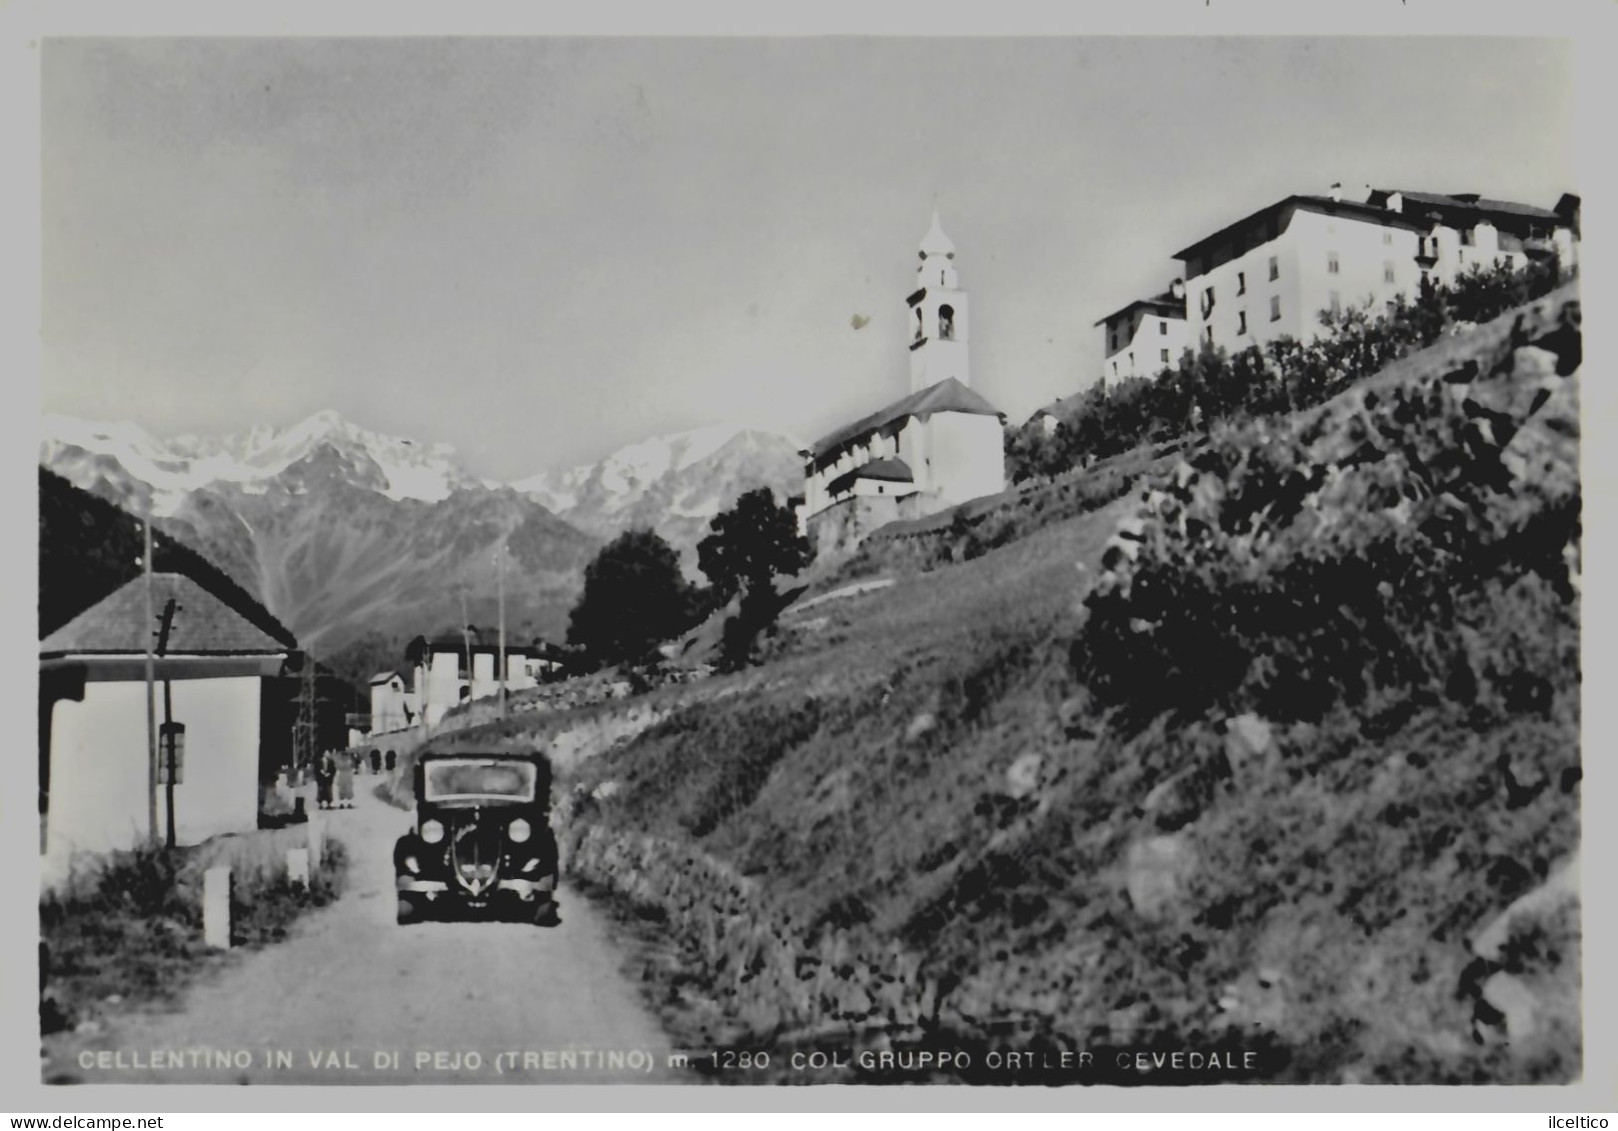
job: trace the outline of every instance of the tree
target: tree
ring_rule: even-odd
[[[656,646],[687,628],[690,597],[675,551],[659,536],[648,528],[627,531],[604,547],[586,567],[583,592],[570,615],[568,642],[583,649],[589,660],[597,664],[636,663],[646,659]]]
[[[778,503],[769,487],[759,487],[740,496],[732,508],[716,516],[710,524],[710,534],[697,545],[699,567],[708,578],[720,603],[741,592],[745,601],[769,594],[774,577],[795,574],[807,566],[813,557],[809,541],[798,533],[796,518],[791,509]]]

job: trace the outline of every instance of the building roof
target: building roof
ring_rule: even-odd
[[[369,685],[375,685],[388,683],[395,678],[402,678],[399,672],[392,670],[377,673],[371,676],[368,681]]]
[[[909,483],[914,483],[912,469],[905,461],[895,458],[882,458],[870,461],[834,479],[828,486],[829,492],[834,495],[850,487],[858,480],[870,480]]]
[[[144,577],[137,577],[48,636],[40,645],[41,657],[75,654],[127,655],[144,653],[159,627],[158,621],[168,600],[174,598],[178,607],[171,624],[166,650],[167,655],[286,655],[290,648],[269,635],[190,578],[173,572],[152,574],[152,613],[148,619]]]
[[[943,411],[996,416],[1002,415],[987,400],[951,376],[834,431],[815,442],[811,450],[815,459],[909,416],[924,417]]]
[[[1371,199],[1383,202],[1396,193],[1408,202],[1443,210],[1467,211],[1556,222],[1564,218],[1555,211],[1521,203],[1484,198],[1474,193],[1452,194],[1438,194],[1396,189],[1375,191]]]
[[[1143,308],[1153,313],[1172,317],[1185,318],[1185,303],[1183,297],[1176,299],[1170,291],[1149,298],[1136,300],[1095,322],[1094,325],[1099,326],[1123,315],[1128,314],[1139,308]]]
[[[1422,226],[1399,213],[1390,211],[1382,206],[1345,200],[1335,200],[1326,196],[1296,194],[1284,198],[1220,229],[1173,254],[1173,258],[1186,260],[1227,239],[1235,232],[1252,226],[1290,207],[1332,215],[1340,215],[1385,226],[1422,231]]]

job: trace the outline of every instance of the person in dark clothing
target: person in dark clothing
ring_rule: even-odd
[[[332,807],[333,784],[337,773],[336,759],[329,750],[322,754],[316,773],[318,808],[327,809]]]

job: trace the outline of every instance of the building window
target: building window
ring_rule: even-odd
[[[1160,349],[1160,359],[1161,363],[1167,365],[1170,361],[1170,351],[1167,349]]]
[[[1329,308],[1331,315],[1335,317],[1341,314],[1341,308],[1340,293],[1336,290],[1329,291]]]
[[[1392,285],[1395,281],[1395,269],[1393,261],[1385,261],[1384,266],[1384,282]]]
[[[1279,279],[1279,261],[1277,256],[1272,255],[1269,259],[1269,278],[1272,282]]]
[[[1133,351],[1130,351],[1127,357],[1129,368],[1132,373],[1135,369],[1135,364]]]
[[[1213,330],[1211,324],[1203,327],[1203,339],[1206,344],[1212,345],[1213,341]]]
[[[1327,273],[1334,275],[1340,273],[1340,265],[1337,251],[1329,251],[1327,255]]]
[[[1111,364],[1113,375],[1116,376],[1117,374],[1117,362],[1114,360]]]
[[[919,306],[915,308],[916,321],[915,334],[915,341],[921,341],[924,336],[924,319],[923,312]]]
[[[1245,335],[1247,332],[1247,324],[1245,310],[1238,311],[1237,318],[1238,316],[1237,335]]]
[[[1475,245],[1475,231],[1472,229],[1462,229],[1460,233],[1460,241],[1461,245],[1470,247]]]
[[[1215,304],[1215,292],[1213,286],[1208,286],[1203,292],[1201,300],[1201,311],[1204,318],[1207,318],[1214,308]]]
[[[1281,316],[1280,301],[1279,296],[1272,296],[1270,302],[1270,318],[1271,322],[1280,320]]]
[[[1237,272],[1237,296],[1244,295],[1246,292],[1245,272]]]
[[[953,322],[954,314],[953,307],[947,304],[939,307],[939,337],[943,340],[953,340]]]
[[[1167,335],[1168,332],[1166,320],[1160,320],[1160,335]]]

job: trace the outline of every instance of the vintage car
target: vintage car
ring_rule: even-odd
[[[539,753],[456,753],[422,755],[414,769],[415,827],[399,839],[394,852],[398,923],[407,924],[426,918],[475,917],[515,919],[552,927],[558,923],[556,891],[559,852],[549,823],[550,769],[548,761]]]

